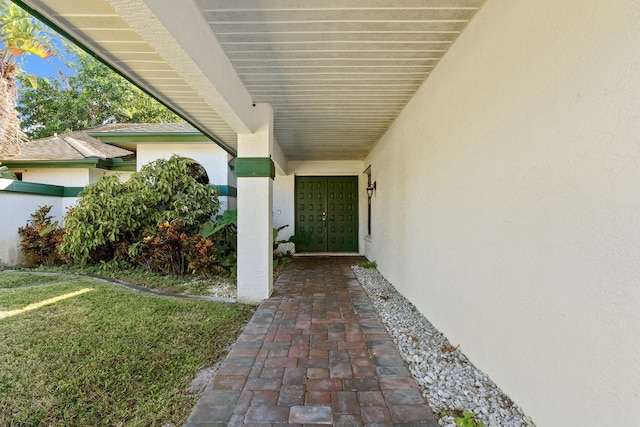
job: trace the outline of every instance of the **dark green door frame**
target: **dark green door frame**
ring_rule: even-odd
[[[296,233],[302,236],[311,236],[311,242],[302,251],[307,252],[358,252],[358,176],[302,176],[296,178],[295,188],[296,210]]]

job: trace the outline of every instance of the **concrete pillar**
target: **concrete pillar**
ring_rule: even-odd
[[[235,167],[238,183],[237,205],[238,211],[238,270],[237,274],[238,300],[244,303],[257,303],[270,296],[273,286],[273,244],[272,207],[273,179],[275,175],[275,168],[271,156],[273,148],[273,112],[269,104],[257,104],[254,108],[254,134],[238,134],[238,156]]]

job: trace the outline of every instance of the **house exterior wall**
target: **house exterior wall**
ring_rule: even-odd
[[[277,228],[285,225],[289,225],[279,233],[278,239],[287,239],[295,233],[295,176],[333,176],[350,175],[359,177],[360,196],[359,205],[359,242],[360,253],[363,253],[363,239],[367,231],[366,222],[367,218],[366,201],[366,176],[362,174],[364,170],[364,161],[289,161],[287,175],[277,174],[274,180],[273,191],[273,226]]]
[[[137,171],[144,165],[161,158],[167,159],[176,154],[181,157],[193,159],[203,166],[207,172],[211,183],[215,185],[226,185],[237,188],[237,182],[234,174],[230,171],[229,162],[230,158],[226,151],[217,145],[213,144],[189,144],[185,143],[167,144],[161,143],[155,144],[153,143],[137,144],[136,162],[137,160]],[[219,196],[221,204],[221,211],[229,209],[237,209],[236,197]]]
[[[22,181],[44,184],[56,185],[68,187],[82,187],[88,185],[90,182],[90,173],[88,168],[30,168],[23,171]]]
[[[114,171],[99,169],[89,169],[89,183],[92,184],[96,182],[100,177],[105,176],[117,175],[121,182],[125,182],[132,176],[134,172],[126,171]]]
[[[640,164],[640,1],[552,0],[488,1],[366,159],[378,188],[373,200],[373,231],[365,255],[378,263],[379,269],[421,312],[525,410],[539,426],[569,426],[634,425],[640,414]]]
[[[161,158],[167,159],[176,154],[181,157],[193,159],[202,165],[206,171],[212,184],[217,184],[226,185],[228,177],[228,155],[223,149],[213,143],[209,144],[189,144],[185,143],[167,144],[160,144],[146,143],[137,145],[137,171],[144,165]]]
[[[18,264],[22,258],[20,247],[20,238],[18,232],[18,228],[25,226],[31,218],[31,214],[35,212],[39,206],[43,206],[48,205],[53,206],[49,214],[54,216],[54,220],[60,220],[65,211],[63,202],[67,199],[75,199],[35,194],[27,194],[3,191],[4,188],[14,181],[0,178],[0,206],[5,207],[9,214],[3,215],[2,224],[0,227],[0,265],[11,266]]]

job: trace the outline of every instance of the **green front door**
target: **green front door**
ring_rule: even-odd
[[[307,252],[358,252],[358,178],[354,176],[343,176],[341,177],[296,177],[296,234],[303,236],[312,236],[309,243],[303,250]]]

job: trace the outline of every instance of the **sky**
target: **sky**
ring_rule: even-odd
[[[59,69],[64,75],[68,75],[73,71],[66,66],[60,58],[56,57],[45,60],[34,55],[26,55],[21,64],[21,69],[27,73],[48,78],[59,78]]]
[[[29,74],[33,74],[39,76],[49,78],[58,78],[61,71],[64,75],[69,75],[73,70],[66,66],[61,58],[56,56],[51,57],[47,60],[40,58],[36,55],[28,54],[23,54],[19,59],[18,64],[21,70]],[[60,41],[63,37],[50,28],[47,32],[51,38],[54,45],[60,56],[69,60],[73,56],[67,52]],[[0,47],[5,46],[0,40]],[[47,27],[42,22],[38,21],[41,25]]]

